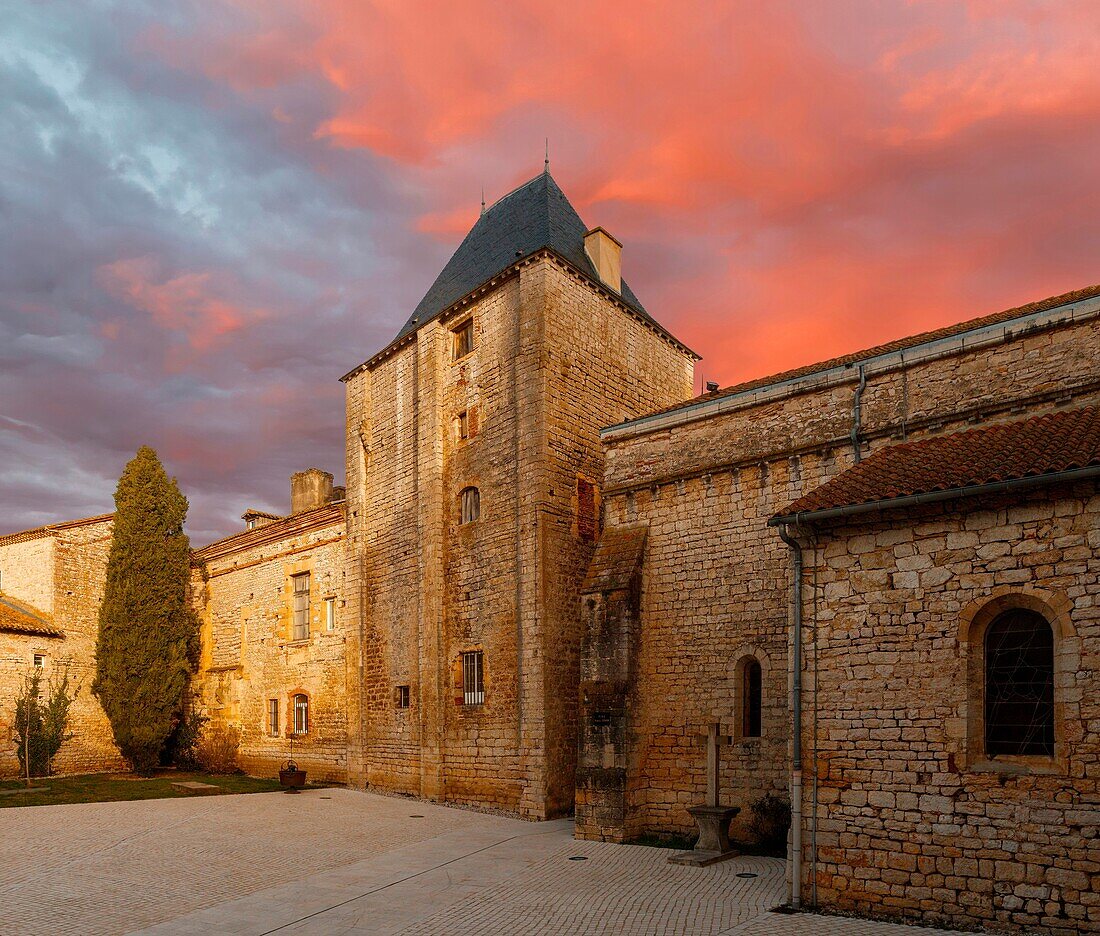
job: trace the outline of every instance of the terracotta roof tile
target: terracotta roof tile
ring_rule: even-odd
[[[1100,283],[1070,292],[941,328],[898,339],[872,348],[737,384],[695,397],[670,407],[647,414],[643,418],[669,413],[698,403],[735,395],[837,368],[856,364],[878,356],[904,350],[971,331],[1100,296]]]
[[[52,524],[8,534],[0,535],[0,546],[31,540],[51,535],[58,531],[104,522],[113,519],[113,512],[100,515]]]
[[[49,616],[31,606],[15,600],[7,596],[0,595],[0,631],[20,633],[41,636],[59,638],[64,636],[62,630],[53,623]]]
[[[797,514],[886,501],[897,498],[1033,477],[1100,465],[1100,408],[1088,407],[1047,413],[1016,422],[997,424],[881,449],[791,504],[780,516],[787,517]]]
[[[346,501],[333,501],[319,507],[277,519],[249,530],[241,531],[192,550],[192,563],[206,561],[236,550],[250,548],[288,536],[294,535],[313,528],[342,522],[346,512]]]

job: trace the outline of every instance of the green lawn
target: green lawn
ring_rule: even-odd
[[[22,792],[0,796],[0,808],[11,807],[169,798],[192,795],[173,788],[171,783],[182,781],[198,781],[219,786],[227,793],[253,793],[280,790],[279,780],[255,778],[242,775],[214,776],[195,772],[167,771],[148,778],[131,779],[132,775],[102,774],[32,779],[32,788],[48,788],[39,792]],[[25,789],[25,781],[5,780],[0,782],[0,792]]]

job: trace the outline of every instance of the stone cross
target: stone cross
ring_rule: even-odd
[[[732,744],[733,740],[730,736],[720,735],[720,723],[713,723],[708,726],[706,735],[696,735],[697,740],[705,744],[706,748],[706,766],[707,788],[706,801],[705,805],[715,807],[719,805],[719,747]]]

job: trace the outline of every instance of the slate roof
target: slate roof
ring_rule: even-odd
[[[792,504],[771,522],[799,514],[885,502],[898,498],[1053,475],[1060,472],[1100,466],[1100,407],[1084,408],[1047,413],[1019,421],[999,424],[893,446],[879,450]]]
[[[39,636],[59,638],[64,636],[62,630],[54,624],[48,615],[30,606],[0,594],[0,632],[13,632]]]
[[[433,319],[463,297],[522,258],[544,248],[551,248],[579,270],[598,281],[598,276],[584,249],[584,236],[588,229],[551,175],[547,170],[501,198],[484,212],[459,246],[394,340],[399,340]],[[624,280],[620,293],[623,302],[656,325]]]
[[[680,403],[645,415],[641,419],[672,412],[701,403],[755,390],[840,367],[851,366],[881,355],[901,351],[982,328],[1003,323],[1029,315],[1051,310],[1083,300],[1100,297],[1100,283],[1073,291],[937,329],[898,339],[884,344],[831,359],[744,382],[703,394]]]

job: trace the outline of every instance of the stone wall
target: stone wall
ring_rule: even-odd
[[[62,745],[53,765],[57,773],[86,773],[124,769],[126,765],[116,747],[108,719],[90,689],[95,675],[95,649],[98,630],[98,613],[104,590],[112,524],[110,516],[61,524],[0,539],[0,578],[4,594],[31,605],[48,615],[64,636],[58,637],[0,632],[0,730],[0,776],[17,776],[20,767],[14,745],[14,703],[32,666],[35,653],[45,657],[42,674],[45,686],[67,674],[73,699],[68,726],[73,736]]]
[[[856,423],[860,368],[853,366],[750,390],[604,432],[608,463],[603,488],[606,527],[643,523],[649,525],[643,565],[636,681],[626,704],[632,720],[624,781],[628,832],[690,833],[694,826],[685,808],[704,799],[704,753],[695,739],[716,719],[734,736],[738,725],[737,663],[748,654],[761,660],[763,683],[763,737],[739,740],[721,753],[723,799],[744,808],[732,831],[743,836],[750,803],[767,792],[785,792],[789,776],[789,742],[787,634],[789,581],[788,550],[765,521],[795,499],[854,463],[851,434]],[[1097,398],[1100,388],[1093,363],[1100,348],[1096,300],[960,339],[940,340],[867,362],[858,410],[860,453],[901,441]],[[598,837],[616,837],[615,829],[600,828]]]
[[[354,782],[459,802],[488,803],[538,818],[571,810],[576,746],[576,687],[581,629],[575,599],[594,540],[602,462],[598,431],[600,424],[678,401],[690,391],[691,359],[657,332],[623,310],[607,292],[572,273],[546,253],[509,271],[465,306],[421,327],[411,339],[347,378],[348,419],[349,593],[359,593],[362,627],[348,652],[354,686],[352,753]],[[478,706],[462,703],[459,657],[466,651],[483,652],[486,701]],[[452,362],[452,329],[473,318],[473,353]],[[460,525],[460,492],[471,485],[480,490],[480,519]],[[395,689],[410,686],[410,708],[396,708]],[[466,413],[468,438],[460,438],[458,416]]]
[[[312,779],[342,782],[347,780],[346,633],[349,618],[344,581],[345,516],[342,503],[309,510],[214,543],[196,552],[192,594],[201,620],[201,664],[193,688],[196,703],[210,719],[240,729],[240,767],[252,775],[273,776],[291,755]],[[293,576],[308,572],[310,576],[308,638],[293,639]],[[291,739],[294,695],[305,694],[309,700],[308,732]],[[268,706],[271,699],[278,700],[278,729],[270,725]],[[335,615],[331,630],[326,618],[325,600],[333,600]]]
[[[818,528],[806,557],[804,751],[806,777],[817,777],[816,810],[812,782],[806,781],[804,811],[816,818],[816,836],[806,833],[804,895],[829,908],[965,926],[994,923],[1009,931],[1075,934],[1100,932],[1100,557],[1100,497],[1096,481],[1027,493],[868,516],[865,520]],[[981,739],[982,677],[972,664],[980,649],[983,608],[1032,607],[1052,622],[1056,635],[1056,748],[1054,757],[985,759]]]

